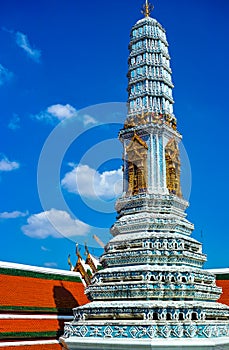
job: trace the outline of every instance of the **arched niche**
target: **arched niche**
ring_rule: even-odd
[[[165,148],[166,173],[166,182],[169,193],[177,195],[178,197],[182,197],[181,187],[180,182],[180,155],[178,146],[176,141],[173,137],[167,144]]]
[[[134,135],[126,149],[127,156],[128,178],[128,195],[134,195],[140,193],[145,192],[147,188],[147,159],[148,147],[145,141],[143,141],[141,137],[134,133]]]

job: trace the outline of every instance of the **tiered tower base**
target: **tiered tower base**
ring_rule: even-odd
[[[74,339],[71,338],[67,340],[61,340],[62,344],[66,350],[86,350],[128,350],[156,350],[160,349],[167,350],[193,350],[191,349],[200,350],[229,350],[229,343],[228,338],[202,339],[159,339],[155,340],[145,339],[132,339],[130,342],[130,339],[104,339],[92,338],[84,339],[86,338],[77,338],[77,345]]]

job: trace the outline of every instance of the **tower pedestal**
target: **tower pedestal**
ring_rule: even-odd
[[[61,342],[65,350],[117,350],[157,350],[159,349],[168,350],[229,350],[229,338],[193,339],[163,339],[157,340],[131,339],[104,339],[92,338],[88,339],[82,338],[77,338],[77,344],[75,339],[71,338],[65,339],[61,338]]]

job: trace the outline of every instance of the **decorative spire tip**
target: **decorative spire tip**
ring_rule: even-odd
[[[144,3],[141,13],[142,11],[142,15],[143,13],[145,17],[149,17],[154,8],[154,7],[150,2],[149,4],[148,0],[145,0],[145,5]]]

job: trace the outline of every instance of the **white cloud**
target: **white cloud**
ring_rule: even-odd
[[[12,211],[14,212],[4,212],[0,213],[0,219],[15,219],[20,217],[24,217],[28,215],[28,211],[24,212],[16,211]]]
[[[58,263],[52,262],[45,262],[44,265],[46,267],[50,267],[50,268],[59,266],[56,264]]]
[[[98,124],[97,120],[93,117],[87,114],[86,114],[82,116],[78,115],[78,111],[74,107],[69,104],[64,105],[60,104],[57,104],[50,106],[44,110],[37,114],[32,116],[32,118],[36,119],[39,121],[44,121],[50,123],[60,122],[69,119],[73,118],[77,116],[78,117],[78,121],[82,123],[85,127],[89,125],[94,125]]]
[[[2,156],[2,159],[0,161],[0,171],[3,172],[9,172],[17,169],[21,166],[20,165],[19,163],[14,161],[10,161],[4,156]]]
[[[84,115],[83,118],[83,122],[85,126],[87,126],[91,124],[92,125],[94,125],[98,123],[95,118],[89,115]]]
[[[90,230],[90,226],[81,221],[77,219],[72,219],[68,213],[64,211],[53,209],[51,210],[31,215],[27,220],[27,225],[22,226],[22,230],[24,234],[30,237],[35,238],[43,239],[50,236],[56,238],[62,238],[67,237],[69,238],[77,236],[82,236],[87,234]]]
[[[7,82],[8,81],[13,77],[13,73],[11,72],[6,68],[2,65],[0,63],[0,86]]]
[[[12,130],[15,130],[20,128],[20,119],[18,115],[14,114],[12,119],[10,121],[8,125],[8,128]]]
[[[26,52],[28,56],[36,62],[39,63],[40,61],[41,55],[41,51],[37,49],[31,47],[31,45],[27,36],[27,35],[24,34],[20,32],[18,32],[14,35],[16,35],[16,44]]]
[[[51,250],[45,247],[46,246],[41,246],[41,250],[44,251],[48,252],[49,251]]]
[[[61,184],[68,192],[79,194],[83,196],[91,198],[102,197],[105,199],[111,199],[118,196],[122,193],[122,169],[107,171],[100,173],[87,165],[79,165],[74,167],[71,171],[65,174],[64,178],[62,179]]]
[[[62,120],[71,118],[77,115],[77,113],[76,109],[72,106],[68,104],[64,105],[58,104],[54,105],[53,105],[47,108],[47,113],[48,113],[54,117],[61,121]]]
[[[3,26],[1,29],[6,32],[12,34],[14,34],[14,31]]]
[[[45,121],[51,123],[57,121],[61,121],[75,117],[77,114],[77,110],[72,106],[68,104],[65,105],[57,104],[49,107],[45,110],[34,116],[32,117],[40,121]]]

